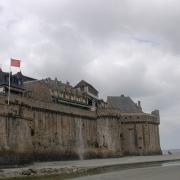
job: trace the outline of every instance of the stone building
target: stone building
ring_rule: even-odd
[[[25,87],[24,89],[23,83],[27,81],[32,81],[32,80],[34,81],[35,79],[22,75],[22,74],[23,73],[19,72],[17,73],[13,75],[12,76],[12,72],[10,76],[11,93],[11,94],[15,94],[22,95],[24,91],[25,93]],[[3,72],[1,68],[0,71],[0,92],[6,94],[7,94],[7,93],[9,89],[9,72]]]
[[[81,81],[76,86],[72,86],[68,83],[63,83],[55,79],[53,80],[49,78],[38,80],[24,76],[22,73],[18,75],[11,75],[15,78],[16,85],[14,87],[22,89],[22,93],[15,93],[12,91],[9,106],[7,103],[7,91],[3,91],[0,95],[0,124],[1,128],[0,135],[0,164],[5,165],[27,163],[33,160],[52,160],[94,158],[117,157],[129,155],[140,155],[161,154],[159,135],[159,127],[160,119],[158,109],[149,114],[143,112],[140,102],[134,103],[131,98],[123,95],[117,97],[109,96],[106,103],[98,97],[98,91],[91,85],[85,81]],[[3,78],[6,74],[0,75],[1,87],[5,87]],[[22,83],[17,83],[19,79]],[[8,83],[7,77],[5,82]]]

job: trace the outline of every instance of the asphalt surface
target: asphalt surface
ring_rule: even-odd
[[[134,169],[123,170],[116,172],[106,173],[97,175],[87,176],[82,177],[73,179],[74,180],[180,180],[180,165],[176,164],[178,165],[153,167]]]

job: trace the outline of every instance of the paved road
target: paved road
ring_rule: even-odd
[[[157,167],[141,168],[137,169],[121,170],[122,171],[108,173],[96,175],[91,176],[87,176],[79,178],[73,179],[74,180],[180,180],[180,165],[175,165],[177,166],[171,166]]]

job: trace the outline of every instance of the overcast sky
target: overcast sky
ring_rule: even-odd
[[[0,0],[0,61],[5,71],[7,71],[10,57],[19,58],[22,60],[22,72],[26,75],[41,79],[47,77],[56,77],[60,80],[65,81],[69,81],[73,86],[82,79],[86,80],[96,87],[100,92],[100,96],[104,98],[108,95],[119,95],[124,94],[132,97],[135,101],[141,100],[144,111],[150,112],[154,109],[159,109],[161,116],[161,123],[160,128],[162,148],[180,148],[180,73],[180,0],[71,0]]]

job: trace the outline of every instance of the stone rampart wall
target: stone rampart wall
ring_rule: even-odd
[[[1,127],[0,136],[0,164],[15,164],[30,161],[34,158],[36,160],[53,160],[85,158],[110,157],[117,157],[125,155],[138,155],[159,154],[161,151],[159,141],[159,132],[158,128],[159,122],[158,118],[154,115],[142,113],[131,114],[129,113],[121,113],[111,110],[99,110],[98,112],[94,112],[84,109],[58,104],[54,104],[41,101],[37,101],[32,99],[22,98],[15,96],[11,96],[10,105],[7,105],[7,96],[0,96],[0,123]],[[9,161],[5,160],[9,157]]]

